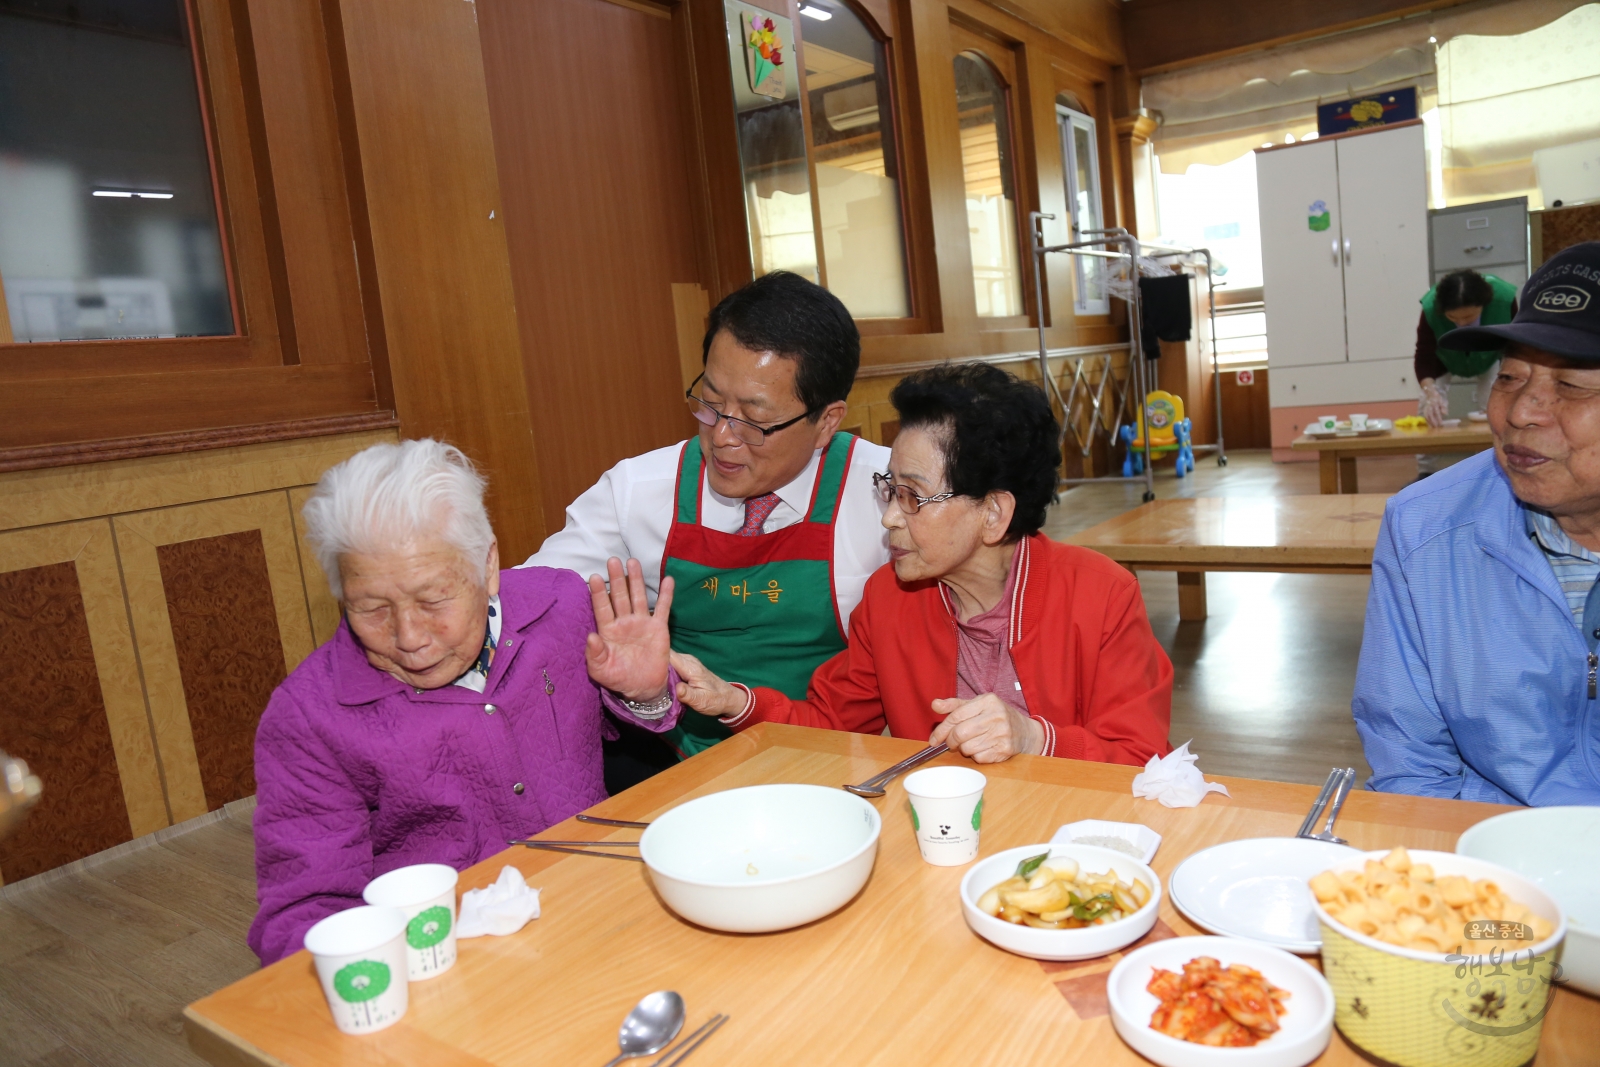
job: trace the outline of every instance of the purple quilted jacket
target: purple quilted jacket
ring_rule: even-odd
[[[502,571],[500,594],[504,618],[501,639],[483,695],[459,686],[419,691],[368,665],[362,649],[344,624],[276,689],[261,719],[256,739],[258,805],[254,817],[259,910],[248,934],[249,944],[266,965],[300,949],[306,930],[322,917],[361,904],[360,895],[369,879],[414,862],[446,863],[460,870],[506,849],[508,840],[535,833],[606,798],[602,774],[603,704],[625,717],[622,705],[587,676],[583,645],[595,625],[587,585],[572,572],[538,567]],[[641,725],[660,732],[674,725],[681,710],[675,701],[666,718]]]

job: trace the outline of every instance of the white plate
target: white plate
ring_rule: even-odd
[[[1139,851],[1138,859],[1148,865],[1156,853],[1162,840],[1161,836],[1142,824],[1127,823],[1092,819],[1079,821],[1061,826],[1051,838],[1051,844],[1070,843],[1094,844],[1083,838],[1102,837],[1118,838],[1125,841]]]
[[[1162,940],[1131,952],[1111,970],[1107,983],[1107,998],[1115,1030],[1137,1052],[1162,1067],[1301,1067],[1321,1056],[1331,1038],[1335,997],[1326,980],[1313,967],[1282,950],[1224,937],[1182,937]],[[1149,1028],[1149,1021],[1159,1002],[1146,988],[1156,967],[1180,973],[1184,964],[1201,955],[1215,958],[1225,967],[1237,963],[1257,969],[1271,984],[1290,992],[1277,1032],[1257,1045],[1243,1048],[1213,1048],[1173,1038]]]
[[[1242,938],[1305,954],[1316,953],[1322,945],[1308,880],[1322,871],[1350,865],[1352,857],[1362,856],[1358,850],[1328,842],[1293,837],[1236,840],[1195,853],[1183,861],[1171,874],[1168,887],[1174,904],[1192,923],[1217,933]]]

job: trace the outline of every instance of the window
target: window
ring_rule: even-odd
[[[1057,115],[1073,241],[1089,240],[1088,235],[1104,228],[1095,121],[1092,117],[1064,103],[1058,98]],[[1074,309],[1077,315],[1109,315],[1109,302],[1105,291],[1104,260],[1097,257],[1073,256],[1075,284]]]
[[[186,9],[181,0],[104,0],[93,5],[37,0],[22,13],[12,4],[0,13],[0,279],[14,342],[233,335],[236,327]]]
[[[884,45],[845,0],[805,0],[798,23],[737,0],[725,0],[738,134],[753,271],[757,276],[779,269],[795,271],[831,289],[857,318],[903,318],[911,316],[888,68]]]
[[[959,124],[977,312],[982,317],[1016,316],[1024,313],[1018,234],[1013,151],[1005,86],[995,68],[977,52],[963,52],[954,58]]]

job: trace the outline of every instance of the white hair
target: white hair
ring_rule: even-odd
[[[343,599],[339,560],[346,553],[371,554],[399,547],[420,538],[438,537],[459,551],[481,584],[487,577],[481,570],[495,539],[483,501],[486,482],[458,447],[429,438],[372,446],[326,471],[302,509],[307,535],[335,598]]]

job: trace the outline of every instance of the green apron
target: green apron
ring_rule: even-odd
[[[1501,357],[1501,350],[1467,352],[1438,345],[1436,352],[1441,361],[1453,375],[1463,378],[1475,378],[1489,370]],[[1482,309],[1479,325],[1502,325],[1512,321],[1512,309],[1517,292],[1515,286],[1493,275],[1484,275],[1493,292],[1490,303]],[[1457,327],[1436,306],[1436,289],[1430,289],[1421,300],[1424,315],[1437,340]]]
[[[663,556],[662,573],[676,581],[670,623],[672,649],[693,655],[723,679],[776,689],[795,699],[804,698],[813,670],[846,646],[843,623],[839,619],[833,580],[834,524],[855,438],[843,432],[835,434],[822,458],[807,518],[782,530],[751,536],[718,532],[699,524],[705,465],[698,436],[685,443],[678,472],[674,517]],[[665,735],[685,759],[731,735],[717,719],[685,709],[679,725]]]

